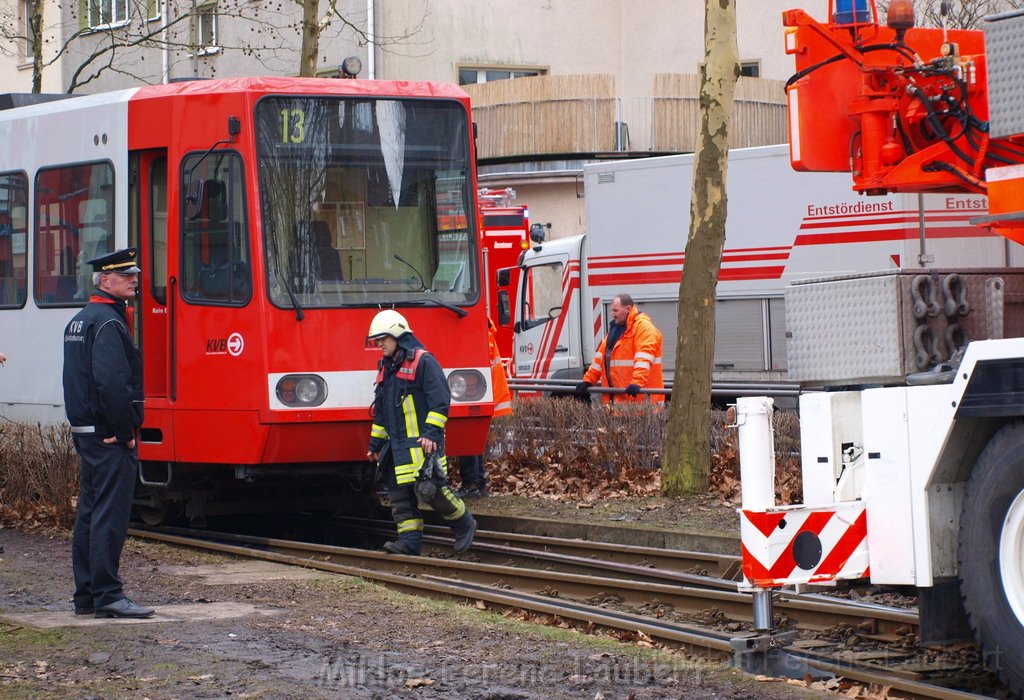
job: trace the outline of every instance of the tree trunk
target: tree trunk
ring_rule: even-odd
[[[315,77],[317,68],[319,53],[319,39],[321,31],[318,14],[319,8],[319,0],[297,0],[302,8],[301,43],[299,77]]]
[[[672,399],[668,419],[662,478],[662,491],[669,496],[706,492],[708,486],[710,465],[709,436],[711,401],[711,385],[715,339],[715,295],[725,238],[727,157],[733,97],[739,66],[736,32],[735,0],[705,0],[705,66],[701,77],[700,100],[702,123],[695,159],[690,223],[679,295],[678,338]]]
[[[31,4],[31,12],[27,19],[27,35],[31,42],[33,63],[32,70],[32,93],[41,93],[41,88],[43,64],[43,18],[44,0],[37,0]]]

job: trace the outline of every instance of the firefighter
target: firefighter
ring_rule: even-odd
[[[641,389],[664,389],[662,366],[662,334],[655,326],[648,315],[639,312],[630,295],[623,293],[614,297],[611,306],[612,320],[607,334],[600,344],[592,363],[576,387],[576,396],[589,401],[588,389],[603,380],[605,386],[624,388],[625,394],[603,393],[603,402],[642,402],[648,399],[652,402],[664,402],[664,396],[660,394],[640,396]]]
[[[494,405],[493,418],[512,414],[512,399],[504,364],[502,360],[496,337],[497,330],[492,320],[488,319],[489,327],[488,331]],[[487,493],[487,480],[483,455],[469,457],[460,457],[458,461],[463,488],[457,494],[462,498],[472,498],[485,497]]]
[[[477,524],[463,502],[447,485],[447,460],[444,453],[444,434],[451,398],[444,372],[437,361],[414,335],[405,318],[395,310],[382,310],[371,322],[367,337],[382,350],[383,356],[378,365],[368,459],[382,465],[387,481],[387,492],[398,534],[397,540],[383,545],[386,552],[419,556],[423,537],[423,519],[417,501],[423,500],[445,519],[453,531],[455,553],[465,552],[471,545]]]
[[[153,616],[154,610],[138,605],[125,596],[118,572],[120,555],[125,541],[139,463],[135,437],[143,419],[142,359],[134,344],[128,322],[127,301],[135,296],[140,270],[135,263],[136,249],[128,248],[91,260],[95,290],[88,304],[69,322],[64,333],[63,387],[66,410],[76,450],[80,456],[80,489],[72,545],[72,563],[75,585],[73,600],[76,615],[92,614],[98,618],[112,617],[141,618]]]

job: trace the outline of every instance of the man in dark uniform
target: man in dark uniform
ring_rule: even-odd
[[[72,560],[75,583],[74,601],[75,615],[94,614],[96,618],[115,617],[143,618],[154,615],[154,610],[137,605],[125,596],[118,572],[120,555],[125,541],[138,466],[136,435],[143,418],[142,364],[128,325],[127,301],[135,296],[140,270],[135,264],[136,249],[128,248],[91,260],[95,290],[88,304],[67,325],[64,336],[63,396],[75,446],[80,456],[80,491],[72,547]]]
[[[371,322],[368,338],[380,347],[384,356],[379,363],[375,389],[374,414],[368,458],[382,465],[387,476],[387,491],[398,533],[398,540],[384,544],[386,552],[419,556],[423,537],[423,518],[418,506],[418,499],[427,503],[446,520],[453,532],[455,553],[465,552],[471,545],[477,524],[463,502],[447,485],[447,459],[444,455],[444,431],[450,407],[451,396],[444,372],[437,361],[413,334],[406,319],[395,310],[383,310]]]

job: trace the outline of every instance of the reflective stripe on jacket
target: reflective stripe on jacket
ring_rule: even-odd
[[[397,483],[407,484],[415,481],[426,457],[418,442],[420,436],[426,437],[438,444],[443,469],[448,465],[444,453],[444,432],[447,421],[451,398],[446,378],[437,360],[416,341],[403,336],[400,340],[401,350],[398,358],[381,360],[375,393],[373,421],[369,451],[379,453],[386,449],[390,450]]]
[[[602,384],[609,387],[625,388],[630,384],[636,384],[642,388],[655,389],[664,388],[662,346],[662,334],[654,325],[649,316],[643,313],[635,305],[630,308],[625,330],[606,358],[610,367],[605,367],[607,337],[602,340],[590,366],[584,375],[583,381],[595,385]],[[633,397],[623,394],[602,394],[603,402],[664,402],[664,395],[640,395]]]

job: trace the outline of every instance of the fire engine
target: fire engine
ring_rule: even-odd
[[[741,400],[737,406],[743,491],[741,526],[745,588],[754,592],[757,629],[771,637],[771,591],[778,586],[866,578],[875,583],[917,586],[923,644],[975,636],[985,658],[1015,693],[1024,692],[1024,338],[1020,269],[966,271],[954,269],[932,273],[831,278],[792,286],[786,293],[792,372],[811,385],[837,385],[835,389],[800,396],[804,505],[775,505],[771,448],[771,400],[765,397]],[[880,24],[873,0],[831,1],[828,21],[820,22],[799,9],[784,12],[786,52],[794,56],[797,72],[787,84],[792,165],[798,170],[850,172],[857,192],[968,192],[988,195],[988,211],[973,214],[973,221],[1018,242],[1024,241],[1024,41],[1024,12],[987,17],[982,31],[915,27],[912,4],[905,0],[890,2],[886,26]],[[913,338],[925,338],[924,353],[936,352],[945,359],[930,371],[918,372]]]
[[[848,175],[825,173],[803,175],[793,172],[786,144],[731,151],[727,177],[731,206],[726,223],[726,242],[717,291],[714,390],[721,397],[768,388],[792,402],[796,391],[787,374],[785,287],[794,280],[830,274],[957,264],[978,267],[1010,265],[1005,240],[987,229],[970,225],[969,218],[987,206],[984,196],[895,194],[868,200],[850,191]],[[588,233],[536,244],[523,255],[516,313],[514,363],[518,383],[528,385],[530,380],[553,387],[581,378],[606,330],[612,297],[628,292],[664,335],[666,379],[673,378],[679,287],[692,186],[693,154],[586,165],[583,173]]]
[[[513,332],[510,323],[502,323],[500,308],[503,303],[508,309],[511,302],[507,295],[499,296],[501,289],[516,286],[511,274],[517,270],[517,263],[524,250],[528,249],[531,232],[529,209],[526,204],[515,204],[516,192],[511,188],[497,189],[479,188],[478,199],[480,219],[479,232],[484,274],[484,295],[487,313],[494,323],[496,330],[495,335],[506,369],[510,374],[513,342]]]
[[[126,246],[137,246],[143,270],[134,324],[144,363],[145,419],[139,438],[141,462],[136,504],[147,521],[158,522],[186,505],[189,517],[263,507],[330,509],[344,493],[371,492],[372,474],[365,458],[378,351],[364,342],[369,321],[381,307],[399,309],[446,370],[453,400],[447,433],[449,454],[480,454],[492,413],[485,306],[481,297],[474,153],[468,95],[446,84],[326,79],[245,78],[169,84],[30,104],[0,111],[0,335],[8,360],[0,387],[0,413],[9,420],[63,422],[61,378],[62,328],[90,294],[89,258]],[[37,101],[26,95],[11,103]]]

